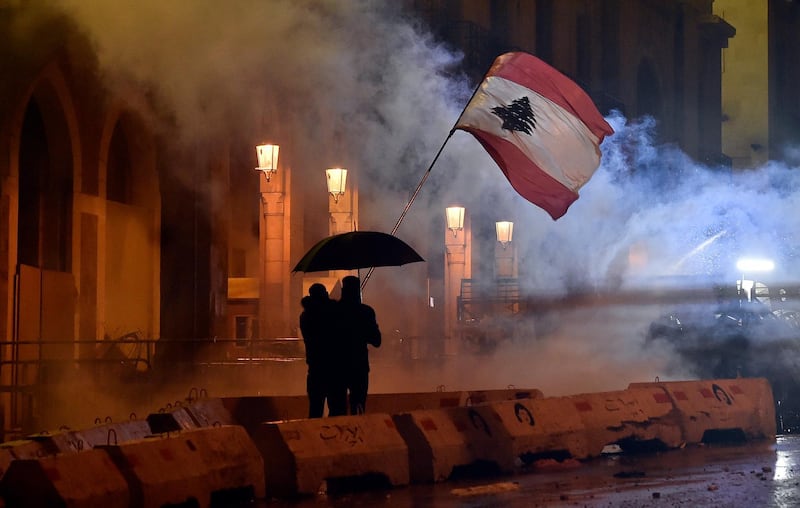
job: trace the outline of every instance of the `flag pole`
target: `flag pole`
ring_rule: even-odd
[[[416,198],[443,150],[446,144],[453,135],[457,129],[457,126],[464,113],[485,79],[488,71],[474,89],[469,99],[465,104],[447,136],[439,148],[435,156],[429,165],[407,203],[391,231],[392,236],[396,233],[409,210]],[[370,267],[364,279],[361,284],[361,290],[363,290],[375,267]]]

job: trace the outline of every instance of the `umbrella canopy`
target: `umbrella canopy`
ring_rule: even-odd
[[[376,231],[355,231],[335,235],[322,239],[309,250],[296,265],[292,271],[309,272],[333,270],[349,270],[385,266],[397,266],[425,260],[415,250],[402,240],[390,234]]]

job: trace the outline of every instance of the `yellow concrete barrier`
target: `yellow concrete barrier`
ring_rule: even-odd
[[[380,478],[392,486],[406,485],[409,481],[408,452],[406,444],[398,432],[392,419],[388,414],[366,414],[362,415],[265,423],[251,436],[265,459],[265,482],[268,495],[277,497],[316,494],[325,481],[357,477]]]
[[[674,409],[658,387],[633,386],[625,390],[582,394],[574,395],[569,397],[582,421],[590,456],[599,456],[607,445],[618,444],[624,451],[655,450],[677,447],[684,441]]]
[[[242,426],[219,426],[188,430],[162,437],[124,443],[119,445],[95,448],[105,450],[128,481],[133,506],[158,507],[175,504],[194,503],[199,507],[222,506],[264,497],[264,460]]]
[[[698,443],[716,439],[774,439],[776,429],[774,399],[769,382],[763,378],[738,378],[711,380],[641,383],[632,383],[629,388],[658,387],[664,391],[663,400],[668,400],[678,411],[678,425],[682,432],[684,441],[688,443]]]
[[[130,506],[130,495],[127,481],[104,451],[97,449],[91,449],[82,452],[62,454],[34,459],[22,459],[14,460],[0,482],[0,494],[8,506],[45,508],[62,506],[96,508],[126,508]]]

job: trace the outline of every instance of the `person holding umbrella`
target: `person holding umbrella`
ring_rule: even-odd
[[[337,331],[338,335],[336,342],[342,353],[340,373],[344,384],[349,392],[349,400],[350,414],[363,414],[365,410],[368,387],[369,372],[368,345],[378,348],[381,344],[381,334],[374,309],[361,301],[360,279],[355,276],[345,276],[342,281],[341,297],[338,303],[339,326]]]
[[[335,350],[338,346],[334,342],[337,334],[328,327],[336,318],[336,302],[330,299],[326,287],[319,283],[313,283],[309,289],[309,295],[302,298],[301,302],[303,310],[298,319],[306,350],[306,362],[308,366],[307,381],[307,391],[309,402],[309,418],[319,418],[323,416],[326,398],[329,416],[337,416],[346,414],[347,407],[346,396],[346,388],[341,377],[335,374],[336,364]]]

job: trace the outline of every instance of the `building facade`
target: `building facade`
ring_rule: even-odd
[[[97,360],[120,355],[147,369],[215,358],[214,339],[296,337],[299,301],[310,283],[321,280],[335,293],[338,274],[291,274],[292,265],[318,238],[347,229],[371,229],[369,200],[359,200],[356,170],[346,206],[326,196],[322,163],[304,151],[302,140],[287,139],[274,117],[242,120],[239,130],[213,139],[178,139],[162,126],[170,122],[148,90],[133,84],[108,91],[89,40],[63,15],[42,16],[29,23],[24,2],[0,2],[0,172],[2,179],[0,213],[0,331],[2,338],[4,430],[10,431],[34,425],[42,403],[29,388],[73,377]],[[667,0],[408,0],[407,12],[464,55],[463,67],[476,83],[498,53],[515,49],[534,53],[585,87],[604,114],[615,108],[630,117],[651,115],[658,119],[660,140],[676,144],[696,160],[727,166],[722,141],[721,56],[736,30],[713,10],[711,0],[671,1]],[[430,262],[410,270],[407,276],[420,292],[408,298],[377,281],[372,303],[380,315],[402,305],[410,315],[397,318],[411,335],[431,338],[430,354],[445,353],[443,310],[430,308],[428,301],[444,301],[453,284],[444,283],[444,217],[432,217],[430,244],[418,246]],[[776,57],[770,79],[770,125],[795,129],[772,138],[784,143],[797,138],[798,103],[788,84],[797,70]],[[274,179],[256,170],[254,147],[264,136],[281,144],[281,158]],[[781,21],[797,18],[797,9],[770,2],[770,12],[791,11],[770,18],[770,31],[797,41],[797,34]],[[481,257],[493,259],[496,246],[474,246],[468,259],[477,267]],[[124,338],[139,337],[146,345],[133,354],[124,347]],[[494,228],[494,224],[482,224],[480,211],[472,214],[472,228]],[[789,50],[771,38],[769,55]],[[397,190],[388,198],[402,204],[406,194]],[[791,99],[794,107],[782,108],[781,98]],[[394,330],[395,323],[387,318],[385,330]]]

